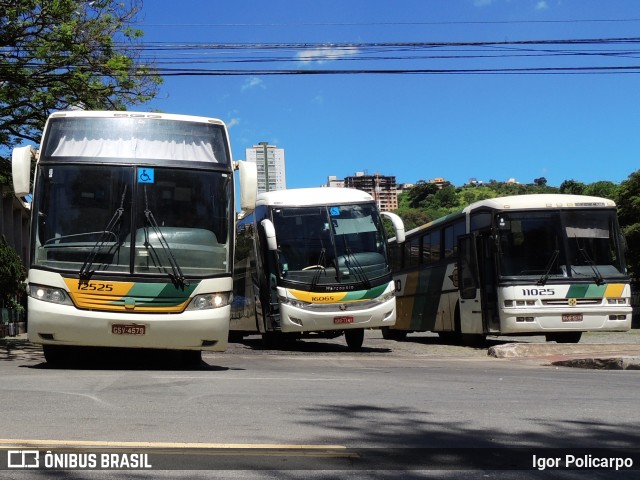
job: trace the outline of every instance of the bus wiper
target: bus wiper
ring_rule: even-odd
[[[352,267],[356,275],[356,278],[360,280],[364,284],[367,289],[372,287],[369,279],[364,271],[363,267],[360,264],[348,245],[346,238],[343,235],[343,239],[345,248],[345,252],[347,255],[347,261],[344,263],[348,266]]]
[[[594,274],[594,278],[596,285],[600,286],[600,285],[604,284],[604,280],[595,263],[589,256],[585,249],[582,248],[576,237],[576,242],[578,250],[582,255],[587,263],[591,268]]]
[[[112,235],[116,237],[116,244],[118,243],[117,236],[113,231],[120,221],[124,212],[124,202],[126,195],[127,185],[125,185],[119,208],[115,211],[111,219],[101,233],[101,235],[94,245],[88,256],[80,269],[79,274],[80,283],[86,283],[95,271],[91,270],[97,254],[102,248],[108,237]]]
[[[180,288],[184,290],[185,282],[185,278],[182,271],[175,258],[172,251],[150,209],[148,203],[147,190],[145,185],[144,193],[145,203],[145,208],[144,213],[146,221],[152,228],[161,246],[165,253],[171,267],[173,273],[167,272],[173,283]],[[145,227],[145,247],[154,250],[149,240],[148,230]],[[160,266],[162,265],[156,253],[156,257]]]
[[[314,275],[312,279],[311,285],[311,289],[314,290],[320,278],[321,274],[324,270],[322,268],[318,268],[314,271]],[[316,263],[316,266],[322,266],[325,260],[325,253],[326,251],[321,240],[321,249],[320,254]]]
[[[537,283],[537,285],[541,286],[545,285],[550,275],[551,270],[559,254],[559,249],[556,249],[553,253],[545,269],[545,273],[541,276]]]

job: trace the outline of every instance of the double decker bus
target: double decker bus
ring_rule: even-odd
[[[255,211],[247,214],[238,224],[234,279],[234,292],[230,328],[232,335],[261,334],[266,344],[310,335],[332,338],[344,333],[348,347],[353,351],[362,347],[365,329],[393,325],[396,317],[394,291],[385,232],[379,211],[373,198],[365,192],[346,188],[306,188],[258,193]],[[396,230],[396,238],[401,239],[404,234],[403,223],[396,214],[381,212],[390,218]]]
[[[257,186],[254,166],[233,162],[225,123],[216,119],[183,115],[106,111],[77,111],[53,113],[46,123],[39,152],[25,146],[13,150],[13,174],[15,195],[22,196],[30,191],[30,167],[33,155],[37,158],[31,214],[30,254],[28,272],[28,339],[42,345],[47,362],[68,361],[70,349],[77,346],[151,348],[180,350],[186,362],[199,362],[202,350],[220,351],[226,349],[232,290],[232,264],[235,228],[234,167],[241,170],[240,184],[246,204],[254,204]]]
[[[617,222],[616,206],[613,201],[596,197],[554,194],[537,194],[494,198],[473,203],[463,210],[407,232],[403,246],[391,238],[392,262],[397,292],[397,318],[395,326],[382,329],[385,338],[402,339],[410,332],[432,331],[450,340],[476,341],[490,335],[545,335],[547,341],[578,342],[585,331],[627,331],[631,325],[630,287],[624,257],[624,240]]]

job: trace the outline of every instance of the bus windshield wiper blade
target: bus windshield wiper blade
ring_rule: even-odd
[[[585,249],[580,246],[579,242],[576,242],[579,251],[582,255],[592,270],[594,274],[594,279],[597,285],[601,285],[605,282],[595,263],[589,256]]]
[[[314,271],[314,275],[312,279],[311,285],[311,289],[314,290],[320,278],[321,273],[323,272],[323,268],[318,268]],[[316,266],[322,266],[325,259],[325,249],[323,245],[322,245],[320,254],[318,259],[316,263]]]
[[[544,286],[546,283],[550,275],[551,270],[559,254],[559,249],[556,249],[553,253],[546,267],[545,272],[540,278],[537,283],[537,285]]]
[[[100,237],[96,242],[79,271],[79,277],[81,282],[87,282],[91,277],[93,273],[91,269],[95,260],[96,255],[102,248],[107,239],[111,235],[115,235],[117,244],[117,237],[113,231],[120,221],[124,212],[124,202],[127,190],[127,186],[126,184],[121,198],[121,202],[119,208],[114,213],[107,225],[101,233]]]
[[[348,267],[352,267],[355,273],[357,278],[363,283],[366,288],[371,288],[371,283],[364,270],[351,250],[349,246],[345,237],[343,235],[343,238],[347,260],[345,263]]]
[[[172,251],[148,205],[147,190],[145,185],[144,196],[145,194],[145,208],[144,213],[146,221],[152,228],[161,246],[165,253],[173,273],[166,272],[174,283],[180,288],[184,289],[185,283],[185,278],[181,269],[174,256]],[[149,240],[147,229],[145,227],[145,247],[153,249],[153,248]]]

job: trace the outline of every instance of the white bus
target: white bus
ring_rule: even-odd
[[[450,215],[408,232],[403,246],[391,239],[392,260],[397,293],[397,320],[395,326],[383,329],[384,338],[402,339],[410,332],[433,331],[448,339],[472,341],[490,335],[545,334],[547,341],[578,342],[583,331],[628,331],[631,325],[630,287],[624,257],[624,241],[618,225],[615,202],[602,198],[582,196],[545,194],[513,196],[484,200],[471,204],[460,213]]]
[[[267,344],[292,337],[297,338],[313,334],[320,337],[335,337],[344,333],[348,347],[355,351],[362,346],[365,328],[392,326],[396,320],[395,299],[386,239],[380,213],[373,198],[365,192],[346,188],[309,188],[268,192],[258,194],[255,211],[245,216],[238,224],[234,282],[234,298],[230,330],[237,336],[259,332]],[[402,222],[396,215],[384,212],[391,219],[399,239],[404,233]]]
[[[30,146],[13,150],[13,174],[15,194],[21,197],[30,191],[30,167],[33,155],[37,158],[31,214],[30,255],[28,273],[28,339],[42,345],[48,363],[68,359],[71,346],[151,348],[181,350],[186,361],[199,362],[202,350],[220,351],[226,349],[232,290],[232,264],[235,228],[234,167],[242,169],[240,181],[245,203],[254,204],[257,185],[254,167],[232,161],[226,125],[217,119],[181,115],[125,112],[76,111],[53,113],[46,123],[39,152],[34,152]]]

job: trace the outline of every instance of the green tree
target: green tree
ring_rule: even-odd
[[[627,254],[627,261],[631,275],[634,279],[636,284],[640,281],[640,169],[630,175],[627,180],[623,181],[619,187],[618,196],[618,211],[619,221],[626,239],[628,249]]]
[[[584,183],[576,181],[571,179],[572,180],[567,180],[563,181],[559,188],[560,189],[560,193],[565,194],[569,194],[582,195],[586,187]]]
[[[131,27],[141,7],[141,0],[0,0],[0,148],[8,151],[23,139],[38,144],[47,116],[54,111],[75,108],[122,110],[129,106],[147,102],[157,94],[161,78],[155,74],[154,68],[142,59],[137,44],[142,35],[142,31]]]
[[[0,238],[0,300],[3,306],[14,308],[18,305],[18,296],[24,289],[25,272],[20,259],[16,252],[7,242],[3,235]]]
[[[586,186],[583,193],[584,195],[588,195],[607,198],[615,201],[618,197],[620,186],[610,181],[597,181]]]
[[[426,182],[423,180],[419,180],[407,193],[409,207],[414,208],[418,208],[422,206],[427,199],[431,196],[436,194],[439,189],[437,185],[433,183]]]

